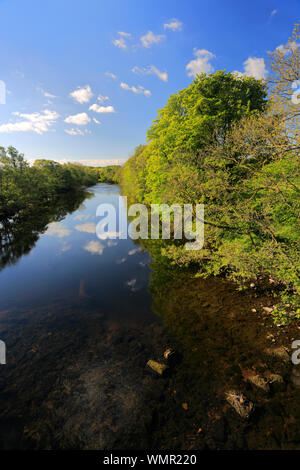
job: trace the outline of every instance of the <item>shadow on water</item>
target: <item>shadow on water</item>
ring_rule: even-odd
[[[149,250],[151,258],[149,280],[143,272],[145,260],[132,242],[124,241],[124,245],[101,248],[98,254],[76,250],[72,256],[78,256],[76,268],[93,272],[95,286],[85,295],[52,298],[45,298],[43,304],[10,308],[0,311],[0,336],[7,344],[7,364],[0,369],[0,448],[69,449],[294,449],[300,447],[300,419],[299,389],[293,388],[290,379],[292,365],[288,354],[280,356],[271,353],[290,344],[297,334],[297,325],[277,329],[262,308],[272,302],[259,292],[237,292],[236,286],[221,279],[199,279],[192,271],[175,269],[160,253],[160,241],[141,242],[143,248]],[[32,223],[30,231],[30,218],[25,218],[24,227],[12,228],[6,242],[7,254],[3,266],[14,262],[33,247],[49,221],[58,221],[81,205],[83,198],[78,196],[78,200],[68,201],[68,206],[62,204]],[[162,378],[150,373],[145,367],[148,359],[162,361],[166,347],[175,348],[180,359],[167,377]],[[255,411],[249,420],[241,419],[225,399],[225,393],[230,390],[241,392],[255,404]],[[249,381],[250,376],[268,377],[275,373],[283,380],[264,391]],[[123,281],[130,276],[135,278],[137,286],[141,279],[148,281],[148,291],[126,290]],[[109,187],[99,185],[94,195],[106,193]],[[127,252],[127,261],[119,265],[119,259]],[[110,287],[103,283],[111,272],[114,276],[108,280]],[[58,257],[57,272],[62,268]],[[148,312],[148,304],[152,303],[152,311]],[[79,293],[86,289],[80,284]],[[105,261],[103,253],[109,254]]]

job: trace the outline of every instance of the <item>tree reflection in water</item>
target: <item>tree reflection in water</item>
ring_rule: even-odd
[[[41,234],[45,232],[49,223],[61,221],[68,213],[71,213],[78,209],[85,199],[94,197],[94,194],[84,191],[77,191],[62,194],[49,204],[43,207],[29,207],[27,210],[21,211],[12,218],[5,218],[0,221],[0,270],[9,265],[16,264],[19,259],[24,255],[28,254],[36,244]]]

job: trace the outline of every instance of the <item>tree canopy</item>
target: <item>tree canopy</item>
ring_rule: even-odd
[[[299,26],[295,30],[284,51],[278,49],[269,55],[270,74],[268,82],[222,71],[211,74],[199,74],[190,86],[171,96],[154,121],[147,134],[148,142],[146,146],[139,146],[124,166],[122,177],[123,190],[141,203],[205,203],[205,244],[203,250],[187,252],[179,243],[163,244],[164,254],[177,264],[199,263],[201,275],[219,274],[223,273],[239,281],[261,276],[266,276],[286,286],[287,291],[294,293],[300,291],[299,276],[300,269],[299,250],[299,112],[300,100],[294,99],[295,89],[300,79],[299,38]]]

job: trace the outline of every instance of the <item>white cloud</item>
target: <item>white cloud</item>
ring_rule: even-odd
[[[87,85],[83,87],[78,87],[77,89],[70,93],[70,96],[76,101],[81,104],[88,103],[93,96],[93,94],[90,86],[88,85]]]
[[[79,135],[84,136],[90,133],[91,132],[86,129],[84,131],[80,129],[70,128],[72,129],[65,129],[65,132],[70,135],[74,136],[75,135]]]
[[[71,250],[72,246],[71,248],[71,245],[68,245],[64,243],[61,248],[60,251],[60,253],[63,253],[67,251]]]
[[[86,224],[77,225],[76,224],[75,229],[81,232],[83,232],[95,234],[96,232],[96,225],[93,223],[84,223]]]
[[[267,74],[264,58],[249,57],[243,64],[244,68],[244,72],[243,73],[239,71],[234,71],[233,74],[237,76],[235,77],[241,78],[244,76],[251,76],[257,79],[261,79],[265,78],[266,72]]]
[[[159,69],[153,65],[149,65],[151,66],[141,68],[137,66],[135,66],[132,70],[133,73],[144,75],[148,75],[152,74],[157,76],[160,80],[167,82],[168,80],[168,73],[159,71]]]
[[[117,76],[113,73],[108,71],[104,73],[106,74],[105,75],[115,80],[116,78],[117,80]]]
[[[112,41],[112,44],[117,47],[124,49],[128,48],[127,47],[126,43],[124,39],[125,38],[118,38],[120,39],[116,39]]]
[[[232,74],[236,75],[237,78],[241,78],[245,76],[244,75],[242,72],[237,71],[233,71]]]
[[[271,17],[277,14],[278,12],[279,11],[275,9],[273,10],[272,10],[270,15]]]
[[[129,38],[131,37],[131,33],[130,33],[119,31],[118,34],[122,37]]]
[[[78,125],[87,125],[91,120],[87,113],[83,112],[84,113],[80,113],[73,115],[71,115],[66,118],[65,118],[64,122],[73,124]]]
[[[99,242],[97,241],[91,241],[85,245],[84,248],[84,249],[92,254],[95,254],[102,255],[105,247]]]
[[[125,90],[131,91],[134,93],[139,94],[143,94],[147,97],[150,97],[151,95],[151,91],[144,88],[145,87],[139,86],[137,87],[133,86],[131,87],[127,84],[123,82],[121,82],[120,85],[121,88]]]
[[[119,38],[113,40],[112,43],[115,46],[122,49],[127,49],[127,45],[126,40],[127,39],[131,38],[131,35],[132,34],[120,31],[117,33],[119,34]]]
[[[112,159],[114,158],[108,159],[79,159],[75,160],[71,158],[69,159],[65,158],[67,159],[57,159],[58,162],[62,164],[66,163],[70,163],[79,164],[95,167],[101,166],[100,167],[111,165],[122,165],[125,163],[126,159],[116,158],[118,159]],[[29,158],[30,163],[33,163],[35,159],[33,159]]]
[[[133,278],[135,279],[128,280],[125,284],[128,288],[129,287],[132,292],[135,292],[141,289],[136,286],[137,282],[137,279]]]
[[[164,35],[155,35],[152,31],[148,31],[145,35],[140,38],[141,41],[143,46],[147,48],[149,48],[152,44],[156,44],[162,41],[165,37]]]
[[[251,76],[257,79],[262,79],[266,76],[266,71],[265,62],[263,58],[250,57],[243,63],[244,67],[244,74],[247,76]]]
[[[168,22],[170,23],[165,23],[164,25],[164,29],[166,30],[170,29],[172,31],[181,31],[183,26],[183,23],[179,20],[175,18],[173,18],[173,19]]]
[[[142,251],[142,248],[140,247],[136,248],[135,248],[129,251],[128,254],[129,256],[136,255],[134,254],[138,253]]]
[[[97,98],[97,99],[100,103],[104,103],[102,102],[109,100],[109,98],[110,97],[99,94]]]
[[[57,222],[53,222],[48,225],[47,230],[45,233],[47,235],[51,236],[55,236],[59,238],[62,238],[70,235],[71,231],[59,223]]]
[[[213,72],[214,69],[210,62],[214,57],[215,59],[215,55],[209,51],[205,49],[194,49],[194,56],[197,58],[192,60],[187,64],[186,69],[188,73],[188,76],[196,76],[197,74],[204,73],[209,73]]]
[[[91,110],[97,113],[115,113],[115,111],[114,107],[110,105],[108,106],[101,106],[95,103],[89,107],[89,110]]]
[[[80,214],[78,215],[73,217],[74,220],[78,220],[82,221],[83,220],[87,220],[92,217],[91,214]]]
[[[118,244],[118,242],[113,240],[108,240],[107,245],[109,247],[117,246]]]
[[[49,127],[55,123],[59,116],[58,112],[48,110],[44,110],[42,114],[37,112],[29,114],[16,112],[12,113],[12,114],[21,118],[17,122],[13,123],[8,123],[0,125],[0,133],[23,132],[29,132],[31,131],[41,135],[49,130]]]
[[[284,55],[285,55],[292,52],[297,49],[298,46],[296,42],[294,41],[290,41],[285,45],[279,45],[276,49]]]
[[[101,122],[95,118],[93,116],[93,120],[96,124],[101,125]]]

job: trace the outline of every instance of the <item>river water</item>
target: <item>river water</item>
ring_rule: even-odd
[[[273,349],[280,348],[296,334],[294,330],[277,331],[268,316],[258,312],[267,301],[259,292],[248,294],[237,292],[236,287],[222,280],[203,280],[186,271],[178,271],[157,254],[159,241],[146,246],[132,241],[115,239],[99,240],[95,234],[97,206],[101,203],[113,203],[118,213],[120,192],[117,186],[99,184],[71,200],[67,196],[47,213],[27,216],[2,227],[2,257],[0,277],[0,339],[5,341],[7,350],[6,365],[0,365],[0,448],[69,449],[171,449],[215,449],[298,448],[300,441],[298,391],[290,385],[291,364],[268,353]],[[250,421],[242,420],[223,398],[232,389],[241,391],[255,403],[256,410]],[[145,366],[149,359],[161,361],[167,347],[173,347],[178,353],[178,363],[165,379],[152,374]],[[280,374],[284,382],[267,392],[253,387],[246,378],[254,374],[265,376],[271,373]]]

